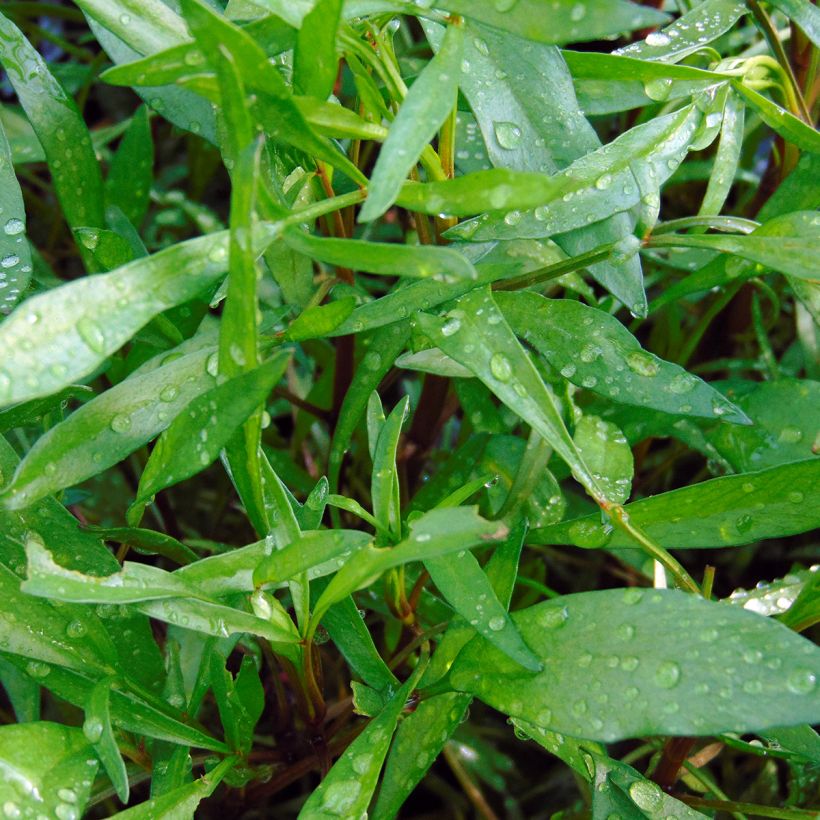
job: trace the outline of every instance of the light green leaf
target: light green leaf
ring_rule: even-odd
[[[205,775],[192,783],[184,785],[148,801],[113,815],[111,819],[122,820],[179,820],[179,818],[192,817],[202,800],[211,795],[224,777],[237,762],[236,758],[229,757],[223,760]]]
[[[424,68],[411,87],[399,110],[380,152],[370,180],[368,197],[360,213],[359,221],[370,221],[382,215],[396,199],[407,176],[416,163],[423,149],[430,141],[454,106],[461,70],[461,59],[464,35],[461,26],[450,24],[440,50]]]
[[[469,369],[506,405],[534,428],[571,468],[576,479],[598,500],[605,500],[606,496],[583,461],[564,424],[554,394],[544,383],[535,367],[516,338],[487,290],[477,289],[458,300],[455,307],[443,318],[418,313],[416,319],[422,331],[448,355]]]
[[[330,334],[335,330],[350,316],[356,305],[356,298],[351,296],[342,298],[323,305],[316,305],[309,307],[290,323],[286,332],[286,338],[290,341],[301,341],[314,338],[321,338]]]
[[[430,373],[437,375],[455,378],[470,378],[474,375],[470,370],[435,348],[429,348],[415,353],[407,353],[400,355],[396,361],[396,366],[407,369]]]
[[[572,383],[618,402],[656,409],[671,414],[717,418],[736,423],[748,423],[748,418],[715,389],[677,365],[665,361],[642,349],[638,341],[615,317],[572,300],[547,299],[533,292],[497,292],[495,296],[496,302],[513,330],[543,356],[555,370]]]
[[[133,225],[138,228],[144,219],[150,203],[150,190],[153,179],[154,148],[152,138],[148,109],[143,105],[136,112],[112,160],[105,186],[106,205],[117,205]]]
[[[733,591],[725,601],[730,604],[735,605],[764,616],[782,615],[789,612],[804,590],[811,594],[813,586],[817,583],[819,567],[816,565],[807,570],[794,570],[782,578],[771,581],[760,581],[751,589],[739,588]],[[791,614],[784,620],[791,620]],[[792,626],[791,622],[786,624]]]
[[[762,120],[773,130],[786,140],[802,150],[814,153],[820,152],[820,133],[814,128],[808,125],[788,111],[741,82],[733,81],[733,87],[759,115]]]
[[[0,342],[9,352],[0,369],[0,404],[4,405],[46,395],[88,375],[158,313],[189,300],[217,281],[226,272],[228,241],[227,232],[219,232],[177,244],[152,256],[136,260],[110,273],[78,279],[26,300],[0,326]],[[255,233],[255,245],[259,253],[273,239],[274,230],[269,226],[261,226]]]
[[[737,94],[729,94],[723,109],[720,140],[715,156],[714,164],[698,215],[715,215],[720,213],[728,197],[736,177],[739,166],[743,144],[745,113],[745,109]]]
[[[8,509],[20,509],[63,488],[80,482],[117,463],[161,432],[195,398],[216,385],[216,347],[193,348],[193,344],[187,343],[176,350],[159,354],[121,382],[87,402],[39,438],[18,467],[10,484],[5,487],[2,498]]]
[[[573,439],[584,461],[605,491],[608,498],[619,504],[625,503],[630,494],[634,468],[631,448],[621,430],[615,425],[596,416],[584,415],[576,425]]]
[[[425,668],[426,663],[420,663],[406,681],[395,693],[384,709],[346,750],[302,807],[299,816],[302,820],[310,820],[331,817],[361,817],[365,815],[378,781],[379,775],[399,719],[407,701]]]
[[[125,764],[116,742],[111,724],[110,705],[110,692],[114,678],[106,678],[98,682],[93,688],[85,708],[85,718],[83,726],[83,733],[87,741],[92,745],[116,791],[118,797],[123,803],[127,803],[129,798],[129,782]]]
[[[651,32],[644,40],[620,49],[613,53],[640,59],[674,63],[697,51],[729,30],[747,11],[746,5],[738,0],[704,0],[670,25],[658,31]]]
[[[14,24],[0,12],[0,59],[46,155],[55,188],[63,213],[70,227],[102,227],[104,223],[102,178],[88,131],[76,105],[51,74],[44,60]]]
[[[661,24],[668,19],[666,15],[652,8],[638,6],[624,0],[560,0],[552,6],[549,14],[545,14],[543,6],[538,0],[520,0],[516,2],[494,2],[490,0],[442,0],[436,6],[531,40],[551,44],[602,39],[627,31]]]
[[[0,123],[0,210],[2,226],[0,233],[0,314],[6,314],[10,312],[26,290],[31,278],[32,263],[30,250],[26,234],[26,214],[21,190],[15,174],[11,149],[1,120]]]
[[[325,101],[333,90],[338,71],[338,58],[336,48],[336,35],[340,20],[342,8],[342,0],[318,0],[303,20],[297,36],[294,51],[294,86],[302,93]]]
[[[453,249],[433,246],[421,246],[381,243],[350,239],[321,238],[295,230],[288,230],[284,236],[285,240],[294,250],[324,262],[362,272],[418,278],[435,277],[444,281],[454,279],[477,279],[477,272],[468,259]]]
[[[654,247],[674,246],[679,247],[700,248],[726,253],[775,270],[788,275],[815,281],[820,275],[816,251],[817,242],[820,237],[820,215],[811,211],[796,211],[773,218],[748,235],[707,234],[661,235],[651,240]],[[734,273],[743,274],[743,268],[735,268]],[[748,276],[751,266],[746,266]]]
[[[807,0],[771,0],[771,5],[780,10],[797,24],[816,47],[820,48],[820,10]]]
[[[160,436],[142,473],[134,504],[141,509],[154,494],[195,474],[211,464],[239,426],[257,409],[262,405],[283,374],[289,360],[289,352],[281,351],[256,369],[230,379],[196,397]]]
[[[512,616],[520,631],[543,661],[545,671],[533,676],[516,673],[515,664],[481,638],[476,638],[460,653],[450,672],[450,683],[458,690],[472,693],[500,711],[558,732],[607,742],[648,735],[708,735],[728,731],[746,732],[813,720],[820,702],[816,678],[820,671],[820,648],[772,620],[678,591],[630,589],[570,594],[530,608]]]
[[[481,183],[492,185],[489,175],[496,172],[485,172],[445,183],[430,183],[424,186],[406,186],[400,201],[408,207],[408,195],[443,193],[445,200],[439,210],[461,214],[462,210],[454,207],[451,198],[468,205],[468,213],[476,213],[479,204],[492,211],[511,209],[506,213],[490,213],[461,224],[448,233],[453,236],[478,241],[518,238],[542,238],[579,228],[626,210],[647,197],[657,197],[659,189],[685,157],[702,119],[701,111],[693,105],[659,117],[626,132],[609,144],[576,160],[561,173],[548,177],[515,176],[509,179],[505,188],[502,182],[479,193]]]
[[[406,418],[409,404],[409,397],[405,396],[392,410],[381,427],[373,449],[373,470],[371,478],[371,497],[373,513],[381,531],[390,533],[396,537],[400,536],[401,526],[400,491],[396,460],[401,428]]]
[[[820,459],[783,465],[762,471],[713,479],[634,502],[624,508],[632,522],[660,546],[673,549],[726,547],[810,531],[820,524]],[[611,532],[600,523],[600,515],[592,515],[530,531],[528,543],[553,544],[573,544],[586,548],[613,547],[627,548],[635,546],[628,536],[620,531]]]
[[[7,817],[34,817],[40,815],[50,817],[78,816],[85,810],[98,764],[88,743],[79,729],[48,722],[0,726],[0,801]]]

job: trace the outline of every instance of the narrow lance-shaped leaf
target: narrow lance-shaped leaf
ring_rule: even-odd
[[[118,206],[135,227],[140,227],[149,207],[154,155],[154,148],[152,139],[150,121],[147,107],[142,106],[135,113],[112,160],[105,186],[106,204]]]
[[[316,790],[311,795],[301,809],[300,817],[309,820],[331,817],[361,817],[366,815],[369,804],[376,787],[381,769],[397,724],[408,699],[426,667],[423,661],[396,692],[382,711],[367,727],[364,731],[345,751]]]
[[[88,131],[76,105],[51,74],[44,60],[14,24],[0,12],[0,58],[18,97],[45,152],[56,191],[66,220],[71,227],[89,226],[100,227],[104,226],[102,178]]]
[[[449,681],[456,689],[472,693],[500,711],[554,731],[607,742],[649,735],[711,735],[729,731],[742,733],[813,720],[820,705],[820,648],[773,620],[679,591],[628,589],[570,594],[516,613],[513,618],[522,634],[545,664],[543,673],[526,676],[515,673],[515,664],[479,636],[461,652],[451,668]],[[596,686],[592,686],[589,670],[594,669]],[[688,629],[679,629],[683,619]]]
[[[118,797],[123,803],[127,803],[129,798],[129,782],[125,764],[116,742],[111,722],[110,707],[110,691],[114,678],[106,678],[99,681],[93,688],[85,709],[85,718],[83,726],[83,733],[87,741],[92,745],[116,791]]]
[[[141,476],[134,510],[142,508],[154,494],[195,474],[211,464],[239,426],[262,404],[284,372],[290,355],[286,352],[280,352],[257,369],[228,380],[195,398],[184,412],[179,415],[163,433],[152,452]]]
[[[0,344],[9,351],[0,368],[0,404],[5,405],[46,395],[88,375],[158,313],[191,299],[222,276],[226,270],[228,237],[225,231],[177,244],[152,256],[136,260],[110,273],[78,279],[26,300],[0,326]],[[255,247],[260,252],[274,236],[271,226],[260,226],[255,233]]]
[[[635,29],[659,25],[669,19],[666,15],[652,8],[641,6],[622,0],[585,0],[578,2],[571,0],[559,0],[552,6],[549,14],[545,14],[543,4],[536,0],[520,0],[514,3],[500,3],[489,0],[445,0],[437,2],[436,6],[531,40],[551,44],[595,40]]]
[[[613,424],[595,416],[585,414],[576,425],[573,439],[584,461],[593,473],[609,498],[617,503],[623,503],[629,498],[634,467],[632,452],[623,432]]]
[[[770,220],[748,235],[707,234],[665,235],[656,237],[652,242],[653,246],[672,246],[698,248],[718,251],[756,263],[788,275],[814,281],[818,278],[817,242],[820,237],[820,215],[811,211],[796,211]]]
[[[514,412],[534,427],[550,446],[567,462],[576,478],[597,501],[606,501],[606,495],[584,463],[563,422],[554,395],[543,381],[494,302],[488,290],[477,289],[458,300],[455,307],[444,319],[418,313],[416,320],[422,331],[448,355],[469,369]]]
[[[815,47],[820,48],[820,11],[808,0],[772,0],[771,4],[792,19],[803,31],[810,40],[814,43]]]
[[[475,206],[486,197],[491,210],[514,208],[506,214],[491,213],[460,225],[449,234],[475,241],[517,238],[541,238],[575,229],[628,209],[649,194],[655,194],[684,158],[702,119],[702,113],[694,106],[689,106],[627,131],[611,143],[577,160],[560,174],[541,179],[522,176],[511,179],[509,193],[499,184],[497,191],[489,190],[477,200],[478,178],[473,184],[469,195],[470,211],[475,214]],[[408,195],[415,195],[425,189],[431,194],[444,193],[443,210],[456,213],[445,192],[453,191],[453,198],[467,195],[469,177],[449,183],[430,183],[425,186],[407,187],[400,200],[405,203]],[[642,180],[651,181],[652,187],[637,184],[632,171],[639,166]],[[493,193],[499,205],[493,205]]]
[[[475,279],[478,273],[468,259],[453,249],[442,247],[392,244],[350,239],[320,238],[292,229],[285,233],[284,237],[289,246],[301,253],[324,262],[370,273],[418,278],[435,277],[446,281],[451,278],[466,279]]]
[[[11,483],[5,487],[2,497],[7,507],[15,509],[24,507],[65,487],[74,485],[117,463],[161,432],[195,397],[216,385],[216,351],[213,346],[191,351],[187,345],[173,352],[160,354],[121,382],[80,407],[38,439],[17,468]]]
[[[820,525],[820,460],[815,459],[783,465],[762,471],[718,478],[640,500],[625,506],[631,522],[664,548],[711,548],[738,545],[810,531]],[[554,544],[572,544],[587,548],[613,547],[626,548],[635,546],[627,535],[619,531],[611,532],[600,524],[600,515],[592,515],[530,531],[529,543]]]
[[[15,174],[11,149],[1,121],[0,122],[0,211],[2,215],[0,231],[0,315],[9,313],[25,291],[31,278],[32,265],[31,254],[26,235],[26,214],[21,190]]]
[[[336,50],[336,35],[343,5],[342,0],[319,0],[304,18],[297,37],[294,52],[294,84],[299,92],[325,101],[333,90],[338,71],[338,58]]]
[[[360,221],[371,221],[385,212],[397,198],[403,182],[416,163],[424,147],[428,144],[455,104],[455,99],[460,75],[463,40],[462,28],[455,24],[449,26],[440,50],[424,68],[408,92],[383,144],[370,180],[368,197],[360,213]]]
[[[750,423],[745,414],[715,389],[677,365],[665,361],[642,349],[637,339],[613,316],[575,301],[548,299],[532,292],[497,292],[495,300],[513,330],[538,351],[555,370],[572,383],[618,402],[651,408],[672,414],[716,418],[737,423]]]
[[[715,215],[720,213],[732,187],[739,165],[743,144],[745,109],[738,95],[729,93],[723,112],[720,140],[702,204],[699,210],[699,215]]]
[[[705,0],[670,25],[658,31],[650,32],[643,41],[634,43],[613,53],[646,60],[653,60],[667,62],[678,62],[688,55],[700,50],[708,43],[718,38],[732,27],[747,11],[746,5],[738,0]]]
[[[399,480],[396,463],[396,457],[402,425],[406,417],[409,404],[409,397],[405,396],[393,409],[381,427],[373,449],[373,471],[371,479],[371,497],[374,516],[383,532],[390,532],[397,537],[401,534],[400,511]]]

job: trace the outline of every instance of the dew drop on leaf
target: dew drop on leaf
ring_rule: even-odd
[[[640,375],[648,377],[655,377],[659,371],[659,367],[657,361],[652,355],[642,351],[633,351],[626,355],[625,360],[628,367],[634,372]]]
[[[509,361],[505,355],[500,353],[494,353],[490,360],[490,369],[493,376],[498,380],[504,382],[508,382],[512,374],[512,368]]]
[[[105,337],[103,331],[95,321],[87,317],[83,317],[77,323],[77,330],[81,338],[88,347],[93,351],[100,354],[105,352]]]
[[[664,661],[657,666],[654,677],[655,683],[660,687],[666,689],[674,688],[678,684],[681,673],[680,667],[675,661]]]
[[[493,125],[495,135],[500,147],[512,150],[519,146],[522,138],[522,132],[519,126],[514,123],[506,121],[496,121]]]

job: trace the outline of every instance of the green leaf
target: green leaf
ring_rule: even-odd
[[[329,335],[345,321],[354,310],[356,303],[355,296],[341,298],[323,305],[317,305],[309,307],[300,314],[288,327],[285,337],[290,341],[303,341],[307,339],[320,338]]]
[[[531,671],[541,670],[541,663],[523,639],[496,595],[485,573],[472,553],[465,551],[459,554],[426,559],[424,563],[438,589],[455,610],[486,640],[523,667]]]
[[[750,423],[745,414],[716,390],[682,368],[642,349],[638,341],[614,316],[572,300],[547,299],[533,292],[497,292],[494,298],[515,333],[531,345],[562,376],[574,384],[619,402],[650,408],[672,414],[716,418],[735,423]]]
[[[790,614],[781,622],[786,622],[788,626],[792,626],[791,610],[798,598],[805,590],[810,597],[813,592],[812,588],[817,582],[817,567],[806,570],[794,570],[782,578],[771,581],[759,581],[752,590],[741,588],[734,590],[726,600],[730,604],[740,606],[757,614],[767,616]]]
[[[571,0],[559,0],[551,9],[550,14],[545,16],[543,6],[536,0],[523,0],[501,3],[490,0],[445,0],[435,5],[449,11],[459,13],[483,23],[528,39],[550,44],[596,40],[605,38],[635,29],[658,25],[666,21],[668,17],[655,9],[638,6],[624,0],[585,0],[578,2]]]
[[[461,26],[450,24],[440,50],[424,68],[408,92],[382,146],[368,186],[368,197],[359,215],[359,221],[370,221],[382,215],[396,199],[407,176],[416,163],[423,149],[431,140],[454,106],[461,70],[461,59],[464,35]]]
[[[400,516],[400,491],[396,460],[402,424],[406,418],[409,404],[409,397],[405,396],[393,409],[381,427],[373,449],[373,470],[371,478],[371,494],[373,513],[381,531],[390,533],[399,538],[401,529]]]
[[[708,438],[722,455],[738,472],[747,472],[805,459],[815,458],[815,439],[820,429],[820,383],[810,380],[783,379],[776,381],[753,384],[734,401],[754,423],[751,427],[733,427],[720,424]]]
[[[160,436],[142,473],[134,504],[140,511],[154,494],[195,474],[211,464],[239,426],[258,408],[262,405],[284,372],[290,357],[288,352],[282,351],[254,370],[232,378],[196,397]]]
[[[571,468],[576,479],[599,501],[607,497],[583,461],[564,424],[554,395],[543,381],[494,302],[488,290],[477,289],[458,300],[455,308],[448,313],[445,319],[419,313],[416,319],[422,331],[448,355],[469,369],[506,405],[534,428]]]
[[[786,110],[743,83],[734,80],[733,87],[758,114],[767,125],[786,140],[802,150],[814,153],[820,152],[820,134],[812,127],[808,125]]]
[[[820,216],[811,211],[798,211],[773,218],[748,235],[707,234],[663,235],[653,238],[652,243],[655,247],[672,246],[699,248],[721,252],[753,262],[791,276],[812,280],[817,278],[816,244],[820,233]],[[743,273],[743,268],[736,268],[735,273]]]
[[[46,395],[88,375],[158,313],[189,300],[217,281],[226,272],[228,232],[219,232],[175,245],[146,258],[138,259],[110,273],[75,280],[25,301],[0,326],[0,343],[9,351],[0,370],[0,404],[5,405]],[[256,246],[259,253],[273,238],[272,227],[261,227],[255,233]]]
[[[39,815],[53,817],[80,816],[88,802],[94,776],[99,765],[80,729],[47,722],[0,726],[0,797],[6,816],[31,817]]]
[[[572,75],[557,48],[530,43],[472,23],[467,27],[468,35],[474,29],[475,36],[466,38],[464,56],[471,69],[462,75],[461,90],[470,103],[493,165],[500,168],[554,173],[601,146],[601,141],[576,102]],[[638,256],[618,263],[602,262],[590,268],[592,275],[626,304],[644,306],[645,300]],[[584,224],[583,229],[555,238],[558,245],[572,257],[605,243],[619,240],[630,233],[632,226],[626,215],[620,214],[594,225]],[[484,93],[492,85],[493,94]]]
[[[22,508],[64,487],[79,483],[118,462],[160,433],[195,398],[216,385],[216,351],[214,347],[194,348],[187,344],[174,351],[159,354],[121,382],[80,407],[38,439],[16,471],[10,484],[5,487],[2,497],[8,509]]]
[[[816,47],[820,48],[820,10],[807,0],[772,0],[771,4],[785,14],[799,26]]]
[[[380,772],[398,722],[407,700],[425,668],[426,663],[420,663],[401,687],[396,691],[384,709],[353,742],[334,765],[317,789],[312,792],[300,811],[300,817],[309,820],[331,816],[358,817],[365,815],[378,781]]]
[[[101,228],[104,224],[102,179],[88,131],[76,105],[51,74],[42,58],[14,24],[0,13],[0,39],[3,43],[2,61],[10,81],[44,150],[64,216],[71,227],[89,226]]]
[[[112,160],[105,186],[106,205],[117,205],[133,225],[139,228],[146,215],[150,201],[150,191],[153,180],[154,151],[148,109],[143,105],[136,112]]]
[[[573,439],[583,459],[606,493],[607,497],[616,503],[623,504],[629,498],[634,469],[632,452],[623,433],[617,426],[596,416],[584,415],[576,425]]]
[[[311,621],[311,633],[321,620],[324,612],[328,607],[360,588],[369,584],[390,568],[414,561],[422,561],[492,542],[506,535],[507,529],[502,523],[486,521],[478,515],[475,507],[459,507],[445,509],[431,510],[411,523],[409,536],[394,547],[382,549],[370,546],[358,552],[357,561],[344,564],[317,601]]]
[[[351,239],[320,238],[292,229],[285,233],[285,240],[293,249],[310,257],[334,265],[370,273],[418,278],[435,277],[444,281],[454,279],[477,279],[477,272],[469,260],[455,250],[449,248],[430,246],[420,246],[380,243]]]
[[[719,214],[724,206],[736,177],[740,162],[743,143],[745,116],[745,110],[742,102],[736,94],[729,94],[723,109],[720,139],[708,185],[698,215]]]
[[[513,616],[522,634],[543,661],[545,671],[527,677],[515,672],[515,664],[481,638],[474,639],[460,654],[450,671],[450,682],[457,690],[472,693],[500,711],[557,732],[609,742],[648,734],[707,735],[728,731],[746,732],[812,720],[820,703],[816,677],[820,671],[820,650],[805,639],[769,619],[678,591],[628,589],[571,594],[530,608]]]
[[[336,50],[336,35],[340,20],[343,0],[319,0],[304,18],[298,33],[294,50],[294,86],[302,93],[325,101],[333,90],[338,71],[338,58]]]
[[[229,757],[223,760],[205,775],[192,783],[177,788],[160,796],[111,816],[119,820],[177,820],[177,818],[192,817],[202,800],[211,795],[221,781],[237,762],[236,758]]]
[[[92,689],[85,711],[85,720],[83,726],[83,733],[87,741],[92,745],[116,791],[118,797],[123,803],[127,803],[129,798],[129,783],[125,764],[114,737],[110,713],[110,692],[114,678],[106,678],[98,682]]]
[[[10,312],[26,290],[31,279],[32,261],[26,233],[26,214],[21,190],[15,174],[11,149],[2,123],[0,120],[0,210],[2,225],[0,233],[0,313],[5,314]]]
[[[469,213],[475,213],[479,204],[486,210],[497,211],[511,208],[507,213],[491,213],[457,226],[448,234],[473,241],[484,241],[515,238],[542,238],[579,228],[625,210],[649,197],[657,197],[659,189],[685,157],[702,119],[702,113],[693,105],[630,129],[611,143],[576,160],[565,170],[553,176],[515,175],[491,188],[494,172],[483,172],[448,182],[406,187],[400,201],[408,207],[408,194],[417,197],[422,190],[429,195],[442,194],[444,201],[439,210],[462,214],[461,203],[468,204]]]
[[[716,39],[729,30],[747,11],[746,5],[738,0],[704,0],[670,25],[658,31],[653,31],[641,42],[634,43],[618,50],[613,53],[645,60],[652,60],[664,62],[677,62],[689,55],[702,49],[704,45]]]
[[[820,490],[818,483],[820,459],[784,465],[761,471],[713,479],[637,501],[624,507],[632,522],[662,547],[675,549],[728,547],[810,531],[820,524]],[[583,547],[635,547],[629,536],[619,531],[611,532],[601,524],[597,514],[530,531],[528,543],[555,544],[573,544]]]

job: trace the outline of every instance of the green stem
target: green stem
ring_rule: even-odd
[[[612,252],[612,245],[608,245],[603,248],[597,249],[519,276],[495,282],[492,286],[493,290],[516,290],[530,287],[561,276],[565,274],[588,266],[604,260],[610,257]]]
[[[685,795],[673,795],[679,800],[695,808],[702,808],[713,809],[730,813],[741,812],[762,817],[775,818],[779,820],[816,820],[818,813],[817,809],[793,809],[773,807],[757,804],[733,801],[713,800]]]
[[[614,525],[627,534],[640,545],[643,550],[650,556],[661,563],[675,578],[680,586],[695,594],[700,595],[701,591],[696,583],[679,562],[662,547],[654,542],[650,538],[631,522],[624,508],[619,505],[614,505],[607,510]]]
[[[685,367],[712,321],[726,306],[734,297],[743,285],[743,281],[736,281],[718,296],[709,307],[694,330],[687,339],[686,343],[677,357],[677,363]]]

